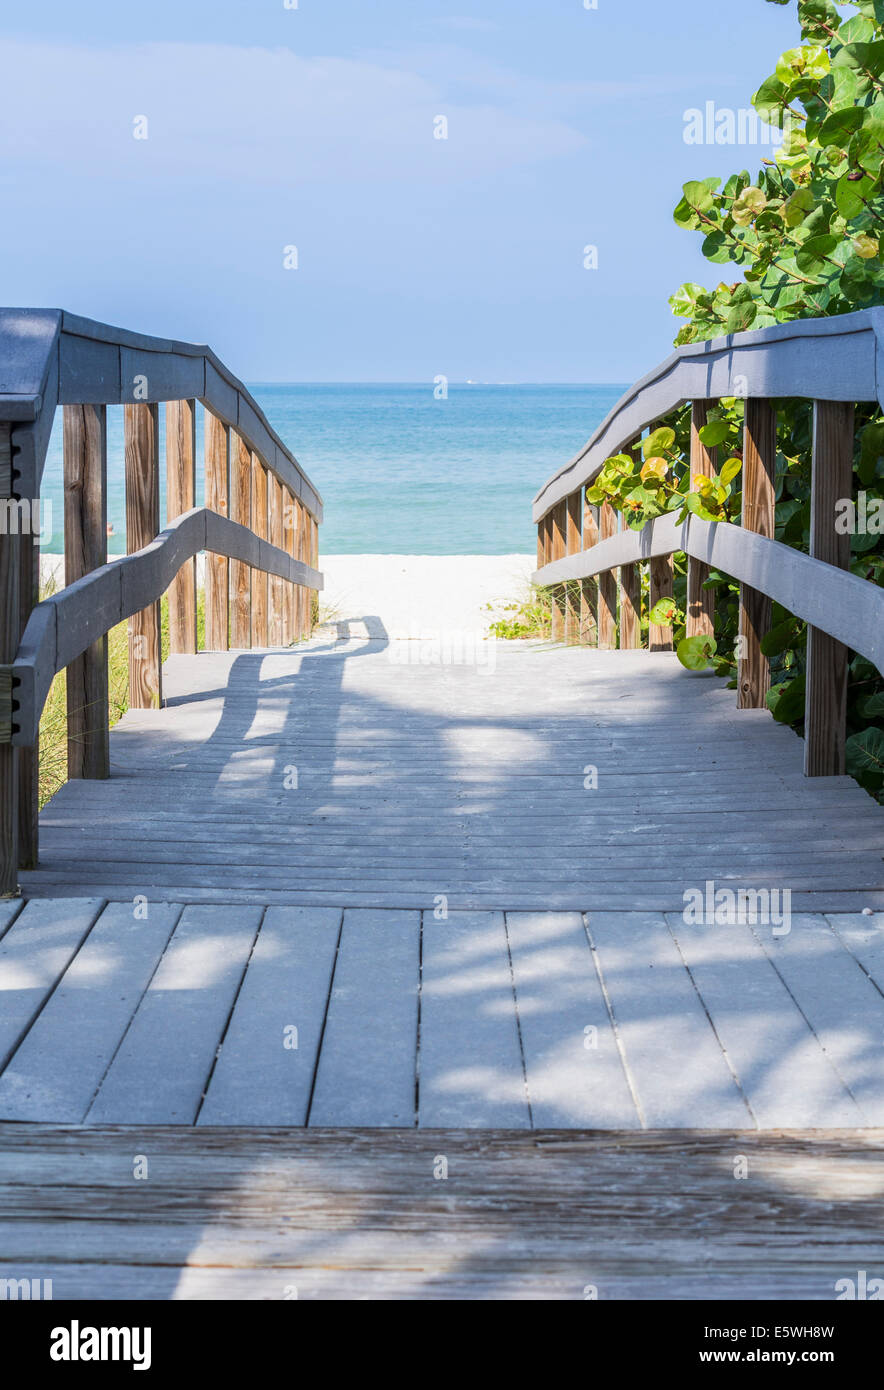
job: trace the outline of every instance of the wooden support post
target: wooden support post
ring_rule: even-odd
[[[13,723],[11,676],[0,671],[0,897],[14,896],[18,893],[19,817],[19,750],[10,743]],[[0,666],[11,666],[17,653],[20,638],[21,538],[7,527],[0,537]],[[9,500],[13,495],[11,423],[0,423],[0,498]]]
[[[271,646],[279,646],[283,644],[283,580],[275,575],[269,575],[269,621],[268,626],[269,642]],[[268,474],[268,482],[270,542],[277,548],[282,548],[283,540],[282,491],[280,480],[273,474]]]
[[[673,560],[671,556],[653,557],[649,564],[649,609],[652,609],[659,600],[672,597],[674,592],[674,581]],[[672,625],[649,623],[649,650],[654,651],[673,651],[673,630]]]
[[[205,413],[205,491],[206,507],[224,516],[229,516],[229,427],[207,409]],[[229,562],[226,556],[207,553],[205,575],[205,643],[207,650],[227,650],[229,645]]]
[[[744,442],[742,523],[745,529],[769,538],[774,537],[776,438],[776,411],[768,400],[751,398],[746,401]],[[769,662],[759,645],[771,626],[771,599],[746,585],[740,585],[740,609],[738,679],[738,708],[764,708],[770,683]]]
[[[567,555],[578,553],[582,548],[583,492],[582,488],[566,498],[566,541]],[[569,581],[565,587],[565,612],[564,635],[566,642],[575,644],[581,641],[581,612],[580,585],[579,581]]]
[[[155,404],[137,403],[124,405],[127,549],[130,554],[141,549],[155,539],[160,529],[159,498],[158,408]],[[138,709],[158,708],[162,702],[161,647],[161,607],[157,600],[129,620],[129,706]]]
[[[289,488],[283,487],[283,547],[288,554],[296,559],[297,501]],[[288,644],[298,641],[300,637],[298,621],[298,609],[297,592],[299,586],[286,582],[284,586],[285,596],[284,641]]]
[[[641,570],[638,562],[619,567],[619,600],[620,604],[619,645],[621,649],[635,649],[641,647]],[[640,436],[623,450],[635,459],[641,458],[641,441]],[[619,520],[619,530],[625,529],[625,517],[620,513]]]
[[[251,569],[251,647],[264,647],[268,646],[268,577],[265,571]],[[268,539],[268,497],[267,472],[257,454],[252,453],[251,459],[252,473],[252,528],[255,534],[263,539]]]
[[[810,553],[813,557],[843,570],[850,567],[850,533],[838,534],[835,529],[836,502],[853,497],[854,404],[816,400],[814,404]],[[847,647],[818,628],[808,626],[805,734],[805,774],[810,777],[844,775],[845,769],[846,715],[849,653]]]
[[[616,647],[617,613],[617,582],[614,570],[608,570],[599,575],[598,622],[598,644],[601,649],[611,650]],[[599,521],[599,540],[603,541],[617,534],[617,515],[610,503],[606,501],[601,505]]]
[[[581,581],[581,641],[587,645],[598,646],[599,639],[598,626],[598,580],[594,577]],[[597,544],[599,537],[599,508],[595,505],[584,500],[582,547],[585,552]]]
[[[105,405],[65,405],[63,409],[64,476],[64,531],[65,585],[70,585],[107,563],[107,414]],[[68,775],[69,779],[104,779],[109,777],[108,641],[105,634],[66,668]]]
[[[37,867],[39,855],[39,743],[19,748],[18,758],[19,810],[18,821],[19,869],[32,869]],[[40,576],[40,559],[39,532],[35,534],[33,528],[34,512],[31,508],[32,529],[19,537],[20,565],[20,635],[23,633],[34,607],[39,600]]]
[[[166,406],[166,514],[169,522],[196,506],[195,402],[191,400],[169,401]],[[168,590],[169,648],[171,653],[193,654],[197,652],[197,576],[196,557],[185,562]]]
[[[551,562],[565,557],[567,544],[567,501],[563,500],[556,504],[551,513]],[[553,641],[562,641],[565,636],[565,604],[566,586],[559,583],[552,588],[552,624],[551,635]]]
[[[245,562],[233,560],[230,564],[230,645],[236,649],[248,649],[251,645],[251,569]],[[231,443],[230,516],[232,520],[246,527],[251,528],[251,505],[252,471],[251,451],[240,436],[234,432]]]
[[[709,573],[709,567],[692,557],[688,557],[687,580],[686,636],[714,636],[715,599],[713,591],[703,589]],[[691,487],[695,475],[711,476],[717,472],[717,449],[707,449],[700,440],[699,431],[707,422],[709,407],[715,402],[698,399],[692,406],[689,465]]]
[[[319,569],[319,525],[315,518],[309,517],[309,524],[311,540],[310,563],[312,568]],[[314,606],[318,609],[318,599],[315,590],[307,589],[308,619],[306,635],[311,636],[313,629],[315,616],[314,611]]]

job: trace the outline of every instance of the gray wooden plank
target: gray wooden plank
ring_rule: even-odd
[[[308,1110],[342,920],[342,911],[334,908],[269,908],[265,915],[198,1119],[199,1125],[305,1125]]]
[[[588,913],[588,930],[598,958],[630,1079],[646,1126],[687,1126],[699,1128],[745,1127],[752,1124],[751,1113],[733,1075],[696,990],[686,970],[662,914],[595,912]]]
[[[419,1053],[418,1124],[425,1128],[530,1128],[530,1120],[503,913],[449,913],[446,919],[437,919],[433,912],[424,912],[422,925]]]
[[[867,1125],[877,1125],[884,1116],[884,1060],[881,1053],[884,1042],[884,997],[822,914],[793,913],[789,933],[774,938],[768,927],[756,926],[752,928],[820,1042],[828,1058],[855,1099]]]
[[[879,990],[884,994],[884,912],[866,915],[861,913],[829,915],[827,919],[843,943],[859,962]]]
[[[88,1123],[166,1124],[193,1123],[263,915],[257,907],[188,905],[185,910],[88,1113]]]
[[[865,1119],[747,923],[722,926],[688,926],[681,915],[671,914],[666,919],[758,1124],[763,1128],[846,1127],[863,1125]]]
[[[90,930],[104,903],[99,899],[88,897],[71,898],[55,897],[49,900],[28,903],[16,917],[0,942],[0,993],[3,1003],[0,1019],[0,1068],[4,1067],[18,1046]]]
[[[537,1128],[633,1128],[640,1123],[580,913],[510,913],[506,917],[532,1118]]]
[[[348,909],[345,914],[309,1117],[310,1126],[410,1126],[415,1124],[420,925],[419,912]]]
[[[0,937],[1,939],[8,929],[22,910],[24,903],[22,899],[0,901]]]
[[[158,903],[148,904],[148,920],[140,920],[132,903],[106,906],[35,1023],[0,1077],[0,1116],[6,1120],[81,1123],[181,914],[181,906]]]

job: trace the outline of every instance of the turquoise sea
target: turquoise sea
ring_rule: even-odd
[[[626,389],[615,385],[449,385],[447,399],[436,400],[432,384],[261,384],[248,388],[325,499],[325,520],[320,533],[320,548],[326,553],[498,554],[535,551],[536,535],[531,520],[531,498],[548,476],[577,452]],[[110,554],[123,554],[125,534],[121,406],[109,409],[109,520],[115,529],[108,542]],[[46,465],[42,497],[52,501],[53,538],[43,550],[61,553],[63,520],[61,415],[59,411]]]

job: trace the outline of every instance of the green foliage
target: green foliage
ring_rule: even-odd
[[[521,601],[508,603],[501,609],[506,616],[496,620],[489,625],[489,633],[502,640],[549,639],[551,631],[552,590],[532,586],[529,596]],[[494,611],[493,605],[486,604],[487,610]]]

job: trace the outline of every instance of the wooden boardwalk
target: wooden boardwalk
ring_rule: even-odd
[[[167,665],[168,708],[128,714],[112,737],[112,779],[67,784],[43,814],[41,871],[23,877],[31,902],[5,906],[0,951],[0,1119],[82,1124],[500,1129],[754,1129],[884,1126],[884,920],[882,883],[884,812],[849,779],[804,779],[799,739],[761,712],[739,712],[719,681],[689,677],[669,655],[489,646],[478,665],[413,662],[422,644],[318,641],[297,651],[177,657]],[[790,917],[699,926],[684,920],[684,893],[706,884],[791,892]]]

